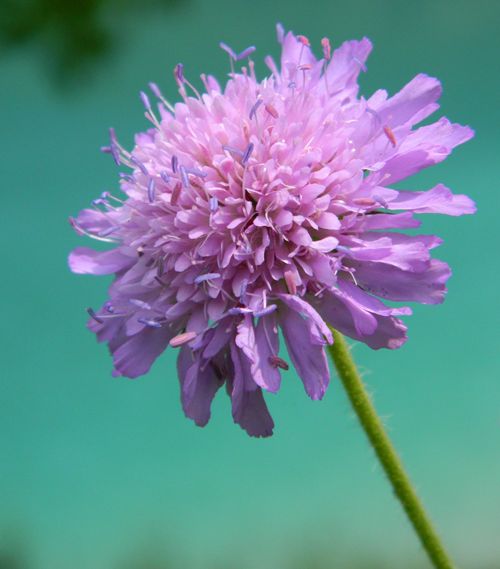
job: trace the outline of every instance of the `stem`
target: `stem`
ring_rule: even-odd
[[[436,569],[453,569],[454,565],[444,548],[417,495],[398,455],[388,436],[367,392],[353,359],[348,346],[342,335],[333,329],[334,344],[328,348],[340,378],[361,424],[393,488],[395,494],[400,501],[423,546]]]

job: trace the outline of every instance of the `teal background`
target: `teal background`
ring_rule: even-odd
[[[498,342],[498,180],[500,105],[500,1],[326,2],[192,0],[163,9],[122,10],[117,2],[101,14],[118,39],[113,51],[63,87],[53,80],[46,52],[38,41],[0,56],[0,152],[2,263],[0,286],[2,300],[0,406],[0,568],[83,569],[188,567],[195,568],[429,568],[428,564],[356,422],[339,382],[335,378],[323,402],[308,401],[294,372],[287,372],[280,395],[267,397],[277,428],[271,440],[251,440],[232,422],[227,398],[220,392],[208,428],[200,429],[184,418],[180,407],[173,350],[164,354],[147,376],[135,381],[110,378],[111,359],[85,327],[85,307],[102,303],[109,279],[70,275],[65,260],[70,249],[85,240],[74,235],[66,221],[99,193],[116,185],[117,174],[110,158],[97,152],[112,124],[124,144],[130,147],[134,132],[147,128],[138,92],[154,79],[172,100],[176,95],[171,70],[181,60],[190,79],[205,71],[223,79],[228,70],[226,55],[217,47],[220,39],[239,49],[255,43],[262,77],[264,54],[279,54],[274,31],[275,21],[309,37],[319,53],[319,39],[328,34],[333,44],[368,35],[375,46],[362,82],[364,95],[381,86],[393,93],[420,71],[437,76],[443,81],[442,114],[476,129],[476,139],[455,151],[447,161],[413,178],[405,187],[425,190],[439,181],[476,199],[480,211],[473,218],[426,217],[423,230],[441,235],[446,242],[436,253],[455,270],[444,306],[416,307],[409,321],[410,340],[399,352],[374,352],[358,344],[353,350],[386,425],[444,538],[462,569],[500,568],[500,372]]]

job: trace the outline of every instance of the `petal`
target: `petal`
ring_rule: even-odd
[[[163,327],[158,329],[148,327],[131,337],[127,337],[125,341],[116,345],[110,341],[110,350],[113,354],[114,368],[122,375],[131,378],[135,378],[148,372],[155,360],[166,348],[173,335],[172,331],[167,327]]]
[[[410,126],[416,124],[434,112],[438,107],[436,101],[440,98],[442,91],[440,82],[436,79],[423,74],[419,74],[413,79],[400,91],[397,94],[383,102],[378,106],[374,106],[372,110],[376,110],[380,120],[383,125],[388,125],[393,128],[405,124],[409,123]]]
[[[306,319],[307,324],[310,329],[310,334],[317,338],[322,345],[324,343],[323,336],[329,344],[333,344],[333,337],[330,330],[316,310],[307,302],[295,295],[285,294],[278,294],[277,297],[281,299],[289,308],[293,310]]]
[[[279,340],[276,314],[273,313],[260,318],[255,330],[255,336],[257,352],[260,359],[260,367],[262,378],[262,387],[267,390],[272,392],[276,392],[280,389],[281,377],[279,369],[270,363],[270,359],[279,354]]]
[[[69,266],[72,272],[80,274],[87,274],[102,275],[116,273],[130,266],[135,261],[131,257],[123,254],[119,249],[115,249],[107,251],[98,251],[85,247],[78,247],[71,252],[68,259]]]
[[[216,393],[223,383],[224,379],[221,375],[215,361],[209,361],[199,357],[193,361],[193,357],[191,349],[187,346],[183,346],[180,352],[177,365],[181,388],[181,400],[184,412],[187,417],[192,419],[197,425],[203,427],[208,423],[211,415],[211,403]]]
[[[347,87],[355,85],[356,81],[361,70],[363,70],[366,61],[372,49],[372,44],[367,38],[363,38],[360,42],[355,40],[345,42],[333,52],[331,60],[326,71],[327,80],[330,86],[331,90],[335,93]]]
[[[311,334],[311,328],[299,313],[285,305],[280,310],[280,323],[290,357],[304,385],[306,392],[311,398],[316,400],[322,398],[328,386],[330,378],[327,359],[322,345],[318,345],[317,338]]]
[[[393,317],[392,314],[407,314],[412,312],[408,309],[392,309],[384,305],[377,299],[365,293],[357,287],[346,282],[342,286],[342,290],[336,289],[325,292],[322,298],[316,301],[318,309],[323,316],[333,327],[349,337],[363,342],[373,349],[387,348],[392,349],[400,347],[406,340],[406,326],[398,319]]]
[[[349,262],[354,267],[357,282],[364,290],[377,296],[396,301],[412,301],[427,304],[437,304],[442,302],[446,293],[445,283],[452,274],[447,264],[436,259],[432,259],[425,270],[418,272],[401,270],[400,268],[383,263],[371,262]]]
[[[232,402],[232,412],[234,421],[242,427],[250,436],[261,437],[267,437],[273,434],[274,423],[269,413],[261,390],[253,381],[250,370],[250,365],[241,350],[237,347],[235,343],[231,343],[231,358],[234,369],[234,375],[232,381],[228,383],[228,386]]]
[[[444,185],[440,184],[427,191],[397,191],[397,196],[388,203],[391,209],[411,210],[417,213],[436,213],[454,216],[459,216],[465,214],[472,214],[476,212],[476,207],[473,201],[467,195],[455,195]]]
[[[425,168],[443,161],[455,147],[469,140],[474,136],[474,132],[469,127],[450,123],[445,117],[434,123],[417,129],[404,138],[394,156],[388,160],[383,168],[377,173],[384,178],[384,184],[392,184],[409,176]]]
[[[258,343],[256,339],[256,332],[250,315],[246,315],[237,327],[237,332],[235,340],[237,346],[244,352],[242,357],[247,359],[250,366],[250,372],[253,382],[264,389],[271,391],[278,391],[280,383],[280,375],[277,369],[274,369],[269,362],[269,357],[278,353],[272,351],[271,336],[268,341],[264,335],[270,331],[268,323],[264,329],[262,322],[266,320],[272,324],[274,313],[266,317],[260,318],[259,339]],[[277,329],[274,334],[277,341]]]

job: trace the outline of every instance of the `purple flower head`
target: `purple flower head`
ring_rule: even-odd
[[[425,126],[415,126],[439,108],[440,82],[421,73],[391,98],[383,89],[366,98],[358,96],[358,77],[371,50],[370,40],[348,41],[332,52],[327,38],[318,46],[324,57],[316,59],[308,39],[278,30],[282,50],[280,66],[267,56],[270,76],[257,81],[252,63],[232,74],[223,89],[213,77],[202,75],[205,91],[200,96],[177,65],[175,75],[183,102],[171,106],[154,85],[153,94],[159,97],[158,118],[146,95],[141,96],[153,127],[137,136],[132,152],[123,149],[112,132],[111,151],[117,163],[132,170],[120,179],[121,198],[108,191],[70,222],[78,233],[114,245],[104,252],[79,246],[69,255],[69,266],[75,273],[115,274],[108,299],[100,310],[90,310],[89,326],[100,342],[106,342],[113,356],[115,376],[137,377],[145,373],[168,346],[177,350],[182,404],[186,415],[202,427],[209,421],[212,398],[224,384],[231,399],[233,420],[253,436],[270,436],[274,426],[262,392],[277,392],[287,363],[280,355],[280,329],[290,358],[311,399],[322,399],[330,380],[324,345],[333,341],[329,325],[375,349],[400,347],[406,341],[406,327],[398,316],[410,314],[410,308],[388,306],[382,301],[442,303],[450,270],[444,262],[431,258],[430,251],[441,243],[436,236],[404,234],[398,231],[420,226],[413,214],[438,213],[456,216],[476,211],[473,202],[464,195],[454,195],[441,183],[428,191],[395,190],[393,185],[426,167],[444,160],[454,147],[472,138],[472,129],[441,119]]]

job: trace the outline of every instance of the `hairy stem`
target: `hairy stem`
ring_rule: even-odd
[[[328,348],[340,378],[361,424],[393,488],[431,561],[436,569],[453,569],[454,565],[444,548],[416,493],[399,457],[389,438],[369,396],[355,364],[346,341],[340,333],[333,330],[334,344]]]

